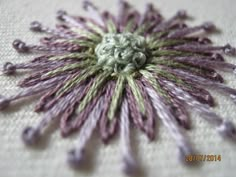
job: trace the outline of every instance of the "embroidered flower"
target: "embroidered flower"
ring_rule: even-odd
[[[132,124],[142,131],[152,141],[155,136],[155,124],[160,119],[169,131],[176,143],[182,160],[187,154],[194,154],[194,151],[185,135],[185,131],[191,128],[190,118],[188,113],[190,109],[197,112],[207,121],[214,126],[219,133],[228,139],[236,140],[236,129],[231,122],[224,120],[210,109],[215,105],[213,97],[205,88],[211,88],[222,92],[236,102],[236,91],[223,83],[223,77],[216,71],[221,70],[236,73],[236,66],[225,61],[222,54],[235,55],[236,50],[228,44],[224,46],[212,46],[210,39],[200,37],[199,33],[208,33],[215,30],[215,26],[208,22],[198,26],[192,27],[187,26],[184,22],[188,17],[185,11],[179,11],[172,18],[165,20],[152,4],[148,4],[146,10],[143,14],[134,9],[125,1],[120,1],[119,14],[115,16],[107,11],[100,12],[90,1],[84,1],[84,8],[90,13],[90,17],[74,16],[60,10],[56,15],[60,22],[55,29],[48,28],[36,21],[31,23],[30,28],[33,32],[45,33],[49,35],[40,40],[40,45],[28,45],[20,40],[14,40],[13,47],[20,53],[38,53],[40,56],[28,62],[17,64],[7,62],[3,67],[3,74],[12,75],[21,70],[28,70],[31,74],[20,82],[19,86],[24,89],[15,95],[7,97],[1,96],[0,101],[0,109],[4,109],[18,100],[37,95],[41,98],[35,108],[35,112],[42,112],[43,116],[38,124],[24,129],[22,137],[25,144],[32,145],[38,142],[52,122],[60,121],[61,136],[66,137],[75,131],[79,130],[78,145],[68,153],[69,163],[73,166],[78,166],[83,158],[87,143],[96,127],[100,133],[102,140],[107,143],[119,131],[125,173],[131,173],[137,170],[138,164],[133,156],[130,140],[130,129]]]

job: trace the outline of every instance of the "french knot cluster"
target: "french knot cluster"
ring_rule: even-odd
[[[147,60],[146,51],[146,42],[144,37],[129,33],[117,34],[113,34],[109,33],[105,35],[104,34],[102,41],[96,46],[95,51],[95,52],[97,56],[97,64],[101,66],[102,65],[104,70],[108,70],[112,71],[116,73],[123,72],[132,72],[140,68],[145,64]]]

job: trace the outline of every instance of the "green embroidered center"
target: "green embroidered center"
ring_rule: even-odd
[[[103,36],[102,42],[97,45],[95,49],[95,52],[97,56],[97,63],[98,65],[102,65],[104,70],[106,69],[115,72],[115,73],[120,72],[131,72],[136,70],[140,68],[145,64],[147,59],[146,52],[146,42],[144,37],[136,35],[130,33],[116,34],[112,34],[110,33]]]

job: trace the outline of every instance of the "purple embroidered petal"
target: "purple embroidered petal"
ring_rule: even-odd
[[[121,107],[120,120],[120,144],[122,152],[123,160],[123,169],[125,173],[130,175],[136,173],[138,166],[136,161],[133,156],[133,153],[131,148],[130,135],[130,129],[129,114],[128,103],[126,99],[124,99]]]
[[[74,149],[71,150],[68,155],[68,160],[69,164],[73,167],[79,167],[83,159],[84,152],[86,148],[85,146],[91,137],[91,136],[93,132],[96,127],[98,121],[101,115],[101,114],[103,107],[104,97],[101,97],[98,101],[91,113],[90,113],[79,134],[77,144]]]
[[[174,117],[171,113],[169,106],[167,106],[164,102],[163,98],[162,98],[151,88],[146,88],[146,89],[152,100],[153,105],[159,117],[170,133],[171,135],[175,140],[178,146],[180,155],[180,160],[184,162],[185,160],[186,155],[190,155],[195,153],[194,152],[189,142],[182,129],[180,128],[179,127]]]

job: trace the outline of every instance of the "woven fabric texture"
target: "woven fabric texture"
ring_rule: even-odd
[[[15,176],[22,177],[62,177],[85,176],[98,177],[118,177],[122,176],[120,165],[121,159],[119,145],[117,140],[113,141],[109,146],[104,146],[95,136],[94,141],[90,145],[93,152],[91,157],[92,163],[87,169],[80,171],[71,170],[66,163],[66,152],[73,147],[77,135],[75,134],[70,138],[62,139],[58,130],[52,132],[45,142],[40,146],[32,149],[24,146],[20,137],[23,128],[28,125],[32,125],[40,120],[40,115],[33,112],[33,108],[36,102],[34,99],[30,99],[17,104],[12,108],[0,113],[0,177],[11,177]],[[132,131],[135,149],[140,163],[144,170],[144,176],[157,177],[157,176],[194,177],[202,176],[223,177],[233,177],[236,173],[236,152],[235,145],[225,141],[218,135],[214,129],[198,116],[192,114],[193,130],[188,132],[190,138],[201,154],[210,154],[221,155],[221,162],[203,162],[201,166],[196,168],[188,168],[180,164],[177,159],[177,149],[169,134],[160,121],[158,122],[156,140],[151,143],[140,132]],[[55,25],[55,12],[59,9],[64,9],[73,14],[85,14],[81,6],[81,0],[45,0],[41,1],[29,0],[0,0],[0,64],[3,65],[7,60],[16,63],[23,62],[33,57],[30,55],[20,55],[12,49],[11,44],[14,39],[19,38],[29,43],[36,43],[39,36],[29,31],[29,25],[31,21],[37,20],[49,26]],[[175,13],[178,9],[185,9],[194,18],[188,22],[191,24],[199,24],[206,21],[213,21],[222,32],[212,36],[213,41],[217,44],[223,45],[229,43],[236,47],[236,13],[235,9],[236,5],[236,0],[200,0],[196,1],[184,0],[148,0],[155,4],[165,17],[169,17]],[[228,99],[215,92],[212,92],[219,104],[215,111],[236,124],[236,106]],[[10,95],[19,90],[16,86],[18,80],[24,77],[24,72],[18,75],[9,77],[0,75],[0,93],[3,95]],[[116,1],[106,0],[93,0],[97,5],[103,9],[108,9],[114,12],[118,9]],[[236,75],[224,73],[226,81],[231,87],[236,88]],[[133,0],[129,2],[139,9],[143,10],[146,2],[145,0]],[[236,64],[236,58],[226,57],[229,62]]]

